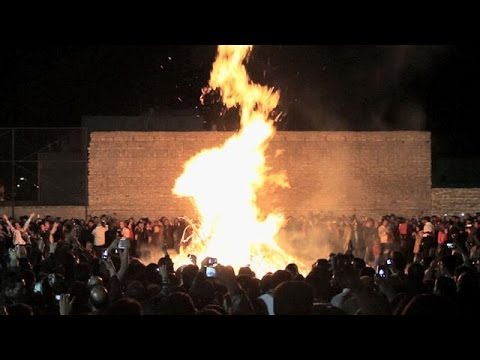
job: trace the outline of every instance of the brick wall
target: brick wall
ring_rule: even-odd
[[[431,166],[430,133],[407,131],[403,132],[278,132],[267,150],[267,164],[275,170],[286,169],[292,188],[261,194],[260,201],[264,210],[281,209],[288,215],[297,215],[321,211],[333,211],[338,213],[376,215],[392,212],[409,215],[422,211],[429,212],[431,205]],[[170,193],[176,179],[182,172],[184,162],[202,149],[222,144],[232,134],[224,132],[93,132],[89,148],[89,212],[96,214],[117,212],[121,216],[142,216],[157,217],[161,215],[172,217],[180,215],[195,216],[193,207],[187,199],[178,198]]]
[[[473,214],[476,212],[480,212],[480,188],[432,188],[432,211],[434,214],[441,215],[445,214],[458,215],[462,213],[469,213]]]

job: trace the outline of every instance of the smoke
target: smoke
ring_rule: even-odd
[[[441,46],[413,45],[390,45],[388,46],[284,46],[280,47],[266,46],[258,47],[252,59],[252,71],[263,82],[274,84],[281,92],[280,106],[285,113],[284,124],[280,129],[295,130],[426,130],[426,106],[433,73],[437,59],[442,59],[449,47]]]

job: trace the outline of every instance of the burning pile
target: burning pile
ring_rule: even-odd
[[[249,265],[259,277],[267,272],[282,269],[290,262],[295,262],[275,243],[275,237],[284,222],[284,215],[277,213],[262,214],[256,203],[258,191],[268,185],[289,186],[286,177],[280,174],[269,174],[266,167],[265,151],[269,141],[275,133],[273,122],[269,117],[279,100],[279,92],[267,87],[252,83],[247,73],[244,63],[253,46],[219,46],[217,56],[211,73],[210,86],[214,89],[220,89],[223,101],[228,108],[240,106],[241,124],[240,131],[228,139],[222,146],[203,150],[192,158],[185,164],[183,174],[177,179],[173,191],[175,195],[192,198],[199,215],[200,226],[188,251],[195,254],[201,259],[207,255],[218,258],[220,263],[233,266],[237,271],[239,267]],[[182,256],[186,261],[186,254],[181,254],[177,262],[182,262]]]

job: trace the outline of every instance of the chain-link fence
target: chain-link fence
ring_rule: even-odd
[[[62,206],[67,205],[86,206],[88,202],[87,189],[87,152],[88,134],[86,128],[0,128],[0,206]]]

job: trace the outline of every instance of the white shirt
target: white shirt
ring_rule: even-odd
[[[14,232],[14,245],[25,245],[26,243],[22,236],[22,234],[20,230],[15,229]]]
[[[92,232],[92,233],[94,236],[94,246],[104,246],[105,244],[105,234],[107,230],[108,232],[108,228],[98,225]]]
[[[258,298],[260,299],[266,304],[269,316],[270,315],[274,315],[274,311],[273,302],[274,301],[273,297],[270,293],[266,293],[262,295]]]

